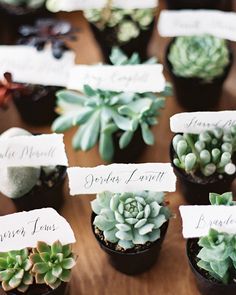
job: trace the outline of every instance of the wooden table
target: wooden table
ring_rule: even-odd
[[[68,186],[66,183],[65,190],[65,203],[62,212],[71,225],[75,233],[77,240],[73,250],[79,255],[77,265],[74,269],[70,289],[70,295],[172,295],[176,294],[181,295],[199,295],[194,282],[192,275],[188,266],[185,251],[185,243],[181,233],[181,221],[178,210],[179,204],[185,204],[180,191],[167,195],[172,210],[176,217],[171,220],[167,235],[163,246],[159,260],[155,266],[148,272],[138,276],[133,277],[121,274],[113,269],[109,264],[104,253],[100,249],[91,231],[90,224],[90,217],[91,213],[90,202],[95,196],[91,196],[69,197]],[[174,97],[170,97],[167,101],[165,110],[162,111],[158,126],[154,128],[156,142],[154,146],[148,147],[144,153],[138,160],[140,162],[169,162],[168,149],[172,135],[169,128],[169,119],[171,115],[183,111],[177,104]],[[90,64],[101,61],[101,55],[89,30],[88,25],[79,12],[64,14],[59,16],[68,19],[81,28],[78,41],[71,46],[77,51],[77,63]],[[94,166],[102,163],[99,157],[97,147],[86,153],[73,151],[71,144],[71,140],[74,130],[65,133],[65,140],[70,166]],[[0,111],[0,130],[4,130],[11,127],[16,126],[25,128],[32,132],[41,133],[50,133],[50,127],[34,128],[23,123],[20,119],[12,104],[10,108],[7,112]],[[226,83],[220,109],[224,110],[229,109],[236,109],[236,64],[235,62],[231,73]],[[163,60],[164,50],[168,40],[159,37],[157,32],[155,32],[149,48],[150,55],[156,55],[162,63]],[[14,212],[14,207],[10,200],[0,198],[0,215],[7,211]],[[236,44],[232,44],[234,52],[236,53]]]

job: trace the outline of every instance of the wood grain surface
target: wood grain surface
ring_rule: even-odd
[[[141,275],[133,277],[121,274],[113,269],[109,264],[104,253],[100,249],[92,234],[90,226],[90,217],[91,213],[90,202],[95,196],[90,196],[70,197],[68,191],[68,186],[66,182],[65,189],[65,201],[62,213],[70,223],[76,235],[77,242],[74,246],[74,250],[78,255],[77,266],[74,268],[69,293],[71,295],[176,295],[199,295],[187,262],[185,251],[185,243],[181,233],[181,220],[179,216],[178,209],[179,205],[184,203],[180,191],[167,195],[172,210],[176,217],[171,220],[158,262],[150,271]],[[156,142],[153,147],[148,147],[138,160],[138,162],[168,162],[169,158],[168,154],[169,146],[172,135],[169,128],[169,119],[171,115],[183,111],[177,104],[174,97],[167,98],[165,110],[162,111],[158,126],[154,128]],[[70,46],[77,52],[77,63],[90,64],[101,61],[101,54],[97,46],[89,29],[88,25],[79,12],[62,14],[58,17],[69,19],[73,23],[81,28],[78,41]],[[74,130],[65,133],[65,140],[70,166],[94,166],[102,163],[99,157],[97,148],[85,153],[72,151],[71,140]],[[0,132],[10,127],[17,126],[25,128],[34,133],[50,133],[50,127],[34,128],[23,123],[20,119],[13,105],[11,105],[8,111],[4,112],[0,110]],[[236,62],[225,85],[220,109],[224,110],[229,109],[236,109]],[[166,45],[168,40],[159,37],[157,32],[155,32],[149,48],[150,55],[156,55],[162,63]],[[0,215],[14,211],[15,209],[11,201],[0,197]],[[236,57],[236,44],[232,44],[233,49]]]

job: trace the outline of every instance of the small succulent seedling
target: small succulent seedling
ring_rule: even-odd
[[[46,0],[0,0],[0,3],[4,3],[10,5],[24,7],[31,8],[35,9],[33,8],[38,8],[44,5],[45,1]]]
[[[95,200],[91,202],[92,209],[96,216],[93,225],[102,231],[106,241],[117,244],[120,248],[127,249],[133,248],[136,245],[143,245],[149,242],[153,242],[159,239],[161,232],[160,228],[170,217],[170,212],[168,208],[163,205],[164,193],[144,192],[137,193],[129,193],[117,194],[109,192],[106,192],[98,194]]]

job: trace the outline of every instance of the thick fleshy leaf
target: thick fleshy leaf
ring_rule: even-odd
[[[137,228],[141,228],[145,223],[146,225],[147,220],[148,219],[144,218],[140,220],[135,224],[134,228],[139,229]]]
[[[96,91],[88,85],[84,85],[84,92],[86,95],[91,97],[96,95]]]
[[[44,280],[47,285],[49,285],[55,283],[56,279],[57,281],[57,277],[55,277],[52,273],[52,271],[48,271],[44,277]]]
[[[152,100],[147,98],[142,98],[144,99],[140,99],[132,102],[127,106],[136,113],[138,114],[143,113],[148,110],[149,110],[152,104]]]
[[[51,250],[53,254],[62,253],[62,245],[60,241],[57,241],[53,243],[51,247]]]
[[[125,220],[128,224],[132,225],[136,224],[139,220],[135,218],[126,218]]]
[[[102,208],[97,199],[96,198],[95,200],[91,201],[90,205],[91,204],[92,211],[97,215],[100,214]]]
[[[117,231],[116,233],[116,237],[121,240],[132,241],[133,236],[131,231],[124,232],[122,231]]]
[[[54,290],[55,289],[56,289],[60,286],[61,282],[61,280],[57,279],[54,283],[50,284],[49,283],[50,288]]]
[[[154,141],[154,136],[150,129],[149,128],[148,124],[144,122],[144,123],[141,124],[142,135],[144,142],[148,145],[153,145],[155,140]]]
[[[57,278],[61,275],[62,271],[62,267],[59,265],[55,265],[57,266],[53,267],[52,271],[52,275],[56,277]]]
[[[130,249],[134,247],[134,245],[132,241],[119,240],[118,245],[121,247],[126,250],[126,249]]]
[[[77,92],[65,90],[61,90],[56,93],[57,98],[66,102],[66,103],[73,104],[79,104],[83,105],[86,99],[86,97],[82,95]]]
[[[30,255],[30,261],[31,259],[32,263],[36,264],[35,263],[43,262],[42,258],[41,258],[40,254],[36,253]]]
[[[30,285],[26,285],[22,283],[23,284],[20,284],[17,288],[17,289],[19,292],[24,293],[28,290],[29,286]]]
[[[154,229],[156,230],[152,230],[152,232],[148,234],[149,240],[151,242],[153,242],[159,239],[160,237],[160,230],[158,229]]]
[[[63,256],[66,257],[70,255],[72,251],[71,250],[71,245],[69,244],[67,245],[63,245],[62,250]]]
[[[145,235],[151,232],[152,232],[152,231],[154,227],[154,225],[152,224],[146,224],[140,228],[139,229],[139,234],[141,235]]]
[[[12,269],[6,269],[8,270],[0,271],[0,281],[8,281],[13,275],[15,271]]]
[[[119,143],[120,150],[121,149],[123,149],[127,147],[130,143],[134,135],[134,132],[132,131],[125,131],[120,138]]]
[[[30,285],[33,284],[33,277],[30,273],[26,272],[25,271],[23,279],[23,283],[26,285]]]
[[[93,222],[95,226],[96,226],[102,231],[110,230],[114,228],[115,224],[115,222],[113,221],[109,221],[104,217],[99,215],[95,217],[94,222]]]
[[[113,195],[110,201],[110,206],[111,210],[115,211],[116,210],[117,210],[119,203],[119,196],[120,195],[116,194],[114,195]]]
[[[62,272],[62,274],[60,276],[60,280],[64,282],[69,282],[70,281],[71,271],[72,270],[68,270],[64,269]]]
[[[38,242],[37,244],[37,248],[39,252],[50,252],[51,249],[50,248],[45,242]]]
[[[2,269],[2,270],[7,268],[8,267],[8,263],[7,263],[6,259],[0,257],[0,269]]]
[[[72,114],[68,114],[62,115],[56,119],[55,120],[52,125],[52,131],[57,132],[63,132],[69,129],[73,126],[74,114],[73,112]]]
[[[15,273],[14,277],[17,279],[22,279],[24,275],[24,271],[25,270],[21,269]]]
[[[154,228],[157,229],[159,228],[167,221],[165,215],[162,214],[152,219],[149,220],[154,224]]]
[[[150,215],[151,217],[155,217],[158,216],[159,212],[160,212],[161,206],[156,202],[152,202],[150,205],[151,211]]]
[[[134,230],[133,235],[134,235],[133,239],[133,243],[136,245],[142,244],[140,245],[142,245],[148,242],[149,240],[148,235],[145,235],[143,236],[139,234],[138,230]]]
[[[131,226],[127,224],[116,224],[117,229],[121,231],[130,231],[131,230]]]
[[[102,132],[100,135],[99,142],[99,153],[104,161],[111,162],[113,158],[114,154],[114,146],[112,134],[106,132]]]
[[[50,257],[51,257],[50,253],[46,252],[42,252],[44,253],[40,253],[40,257],[41,257],[43,262],[49,262],[50,261]]]
[[[33,267],[33,272],[41,274],[45,273],[49,271],[49,267],[47,263],[36,263]]]
[[[112,117],[115,123],[119,128],[120,129],[125,131],[128,130],[132,130],[131,122],[132,121],[118,114],[114,111],[112,113]]]
[[[111,230],[108,230],[103,232],[104,236],[106,240],[112,243],[116,243],[118,242],[118,238],[116,236],[116,232],[118,231],[115,227]]]
[[[63,260],[61,265],[63,269],[72,269],[75,265],[76,263],[74,259],[72,258],[67,258]]]
[[[11,288],[14,289],[18,287],[21,283],[22,279],[20,277],[20,279],[15,277],[14,275],[9,281],[8,283]]]
[[[36,283],[39,284],[44,284],[44,275],[46,274],[42,274],[36,273],[35,278]]]
[[[115,222],[115,218],[114,213],[110,208],[103,208],[101,211],[100,215],[104,217],[109,221]]]
[[[124,218],[121,214],[116,211],[115,212],[115,217],[117,221],[117,222],[122,223],[126,222],[125,221]]]

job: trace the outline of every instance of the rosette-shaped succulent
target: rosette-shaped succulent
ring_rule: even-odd
[[[94,220],[94,226],[103,232],[105,241],[117,244],[118,248],[128,249],[132,248],[136,245],[143,245],[149,242],[153,242],[159,239],[161,232],[160,228],[170,217],[170,212],[168,208],[163,205],[164,194],[144,191],[139,193],[129,193],[117,194],[109,192],[101,193],[97,195],[96,199],[91,202],[92,209],[96,216]]]
[[[35,277],[36,284],[47,284],[50,288],[55,289],[59,287],[62,282],[69,282],[70,278],[71,270],[76,264],[75,259],[72,253],[70,245],[62,245],[58,240],[50,246],[43,242],[38,242],[37,248],[33,249],[33,253],[30,255],[30,259],[33,264],[32,271]]]
[[[197,135],[184,133],[183,135],[177,134],[174,138],[172,142],[175,154],[173,162],[175,166],[186,171],[188,173],[194,174],[201,172],[205,176],[210,176],[215,173],[232,175],[236,172],[236,168],[235,163],[232,163],[233,157],[236,151],[236,125],[233,125],[230,130],[226,130],[217,127],[211,130],[203,132]]]
[[[168,59],[171,63],[173,72],[177,76],[188,78],[198,78],[202,79],[207,82],[213,80],[213,79],[222,75],[227,65],[229,64],[230,60],[229,52],[226,41],[213,36],[207,35],[203,35],[201,36],[185,36],[177,37],[172,44],[168,55]]]
[[[4,3],[10,5],[23,7],[30,8],[34,8],[32,9],[38,8],[44,5],[45,1],[46,0],[0,0],[0,3]]]
[[[8,291],[16,289],[20,292],[25,293],[31,284],[33,284],[33,277],[31,273],[32,263],[29,258],[29,253],[28,249],[24,249],[17,251],[11,251],[4,253],[0,253],[0,279],[1,285],[4,291]]]

